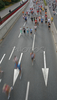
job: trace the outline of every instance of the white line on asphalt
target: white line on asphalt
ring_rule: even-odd
[[[10,60],[15,49],[15,46],[14,46],[9,58],[9,60]]]
[[[32,51],[34,51],[34,47],[35,39],[35,35],[34,33],[33,43],[32,47]]]
[[[44,68],[46,68],[46,62],[45,51],[43,51],[44,57]]]
[[[48,78],[49,68],[46,68],[46,60],[45,51],[43,51],[44,57],[44,68],[42,68],[42,71],[45,83],[45,86],[47,86]]]
[[[29,100],[28,99],[29,88],[30,82],[28,82],[27,85],[26,97],[25,100]]]
[[[1,64],[6,54],[5,53],[0,61],[0,65]]]
[[[21,32],[18,37],[19,39],[21,35]]]
[[[25,22],[23,26],[27,25],[26,24],[26,22]]]
[[[0,84],[2,80],[3,79],[0,79]]]
[[[21,58],[22,60],[23,53],[21,53],[20,58],[18,64],[22,63],[21,62]]]

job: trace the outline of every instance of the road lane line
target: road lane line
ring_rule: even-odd
[[[25,100],[29,100],[28,99],[29,88],[30,82],[28,82],[27,85],[26,97]]]
[[[14,46],[9,58],[9,60],[10,60],[15,49],[15,46]]]
[[[23,53],[21,53],[20,58],[18,64],[22,63],[21,62],[21,58],[22,60]]]
[[[25,22],[23,26],[27,25],[26,24],[26,22]]]
[[[6,54],[5,53],[0,61],[0,65],[1,64]]]
[[[44,68],[46,68],[46,62],[45,51],[43,51],[44,57]]]
[[[35,39],[35,35],[34,33],[33,43],[32,47],[32,51],[34,51],[34,47]]]
[[[21,32],[18,37],[19,39],[21,35]]]
[[[0,79],[0,84],[2,80],[3,79]]]

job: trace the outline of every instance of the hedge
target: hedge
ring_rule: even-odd
[[[0,1],[0,9],[5,7],[5,3],[1,0]]]

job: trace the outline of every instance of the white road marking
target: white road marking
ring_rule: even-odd
[[[21,32],[18,37],[19,39],[21,35]]]
[[[0,79],[0,84],[2,80],[3,79]]]
[[[32,51],[34,51],[34,47],[35,39],[35,35],[34,33],[33,43],[32,47]]]
[[[27,85],[26,97],[25,100],[29,100],[28,99],[29,88],[30,82],[28,82]]]
[[[6,54],[5,53],[0,61],[0,65],[1,64]]]
[[[21,58],[22,60],[23,53],[21,53],[20,58],[18,64],[22,63],[21,62]]]
[[[15,49],[15,46],[14,46],[9,58],[9,60],[10,60]]]
[[[18,69],[14,69],[14,73],[13,80],[13,87],[18,77],[19,73],[19,69],[17,68]],[[22,60],[23,53],[21,53],[20,58],[18,64],[22,63],[21,62],[21,58]]]
[[[14,69],[14,73],[13,80],[13,87],[18,77],[19,73],[19,69]]]
[[[45,51],[43,51],[44,57],[44,68],[42,68],[43,75],[45,83],[45,87],[46,85],[47,87],[48,77],[49,68],[46,68],[46,62]]]
[[[26,22],[25,22],[23,26],[27,25],[26,24]]]

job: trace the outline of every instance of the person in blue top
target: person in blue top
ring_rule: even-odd
[[[21,75],[22,77],[21,72],[21,62],[20,64],[19,62],[17,67],[19,70],[20,79],[21,79]]]
[[[30,34],[32,34],[32,29],[30,27]]]
[[[41,19],[41,23],[43,23],[44,19],[42,17]]]
[[[26,32],[27,30],[27,34],[29,34],[29,28],[27,26]]]
[[[19,71],[20,78],[21,80],[21,65],[22,64],[18,63],[18,60],[17,55],[16,57],[15,55],[13,60],[15,64],[14,67],[16,70],[18,67]]]
[[[33,65],[33,61],[35,58],[35,53],[32,51],[30,54],[32,62],[32,66]]]

